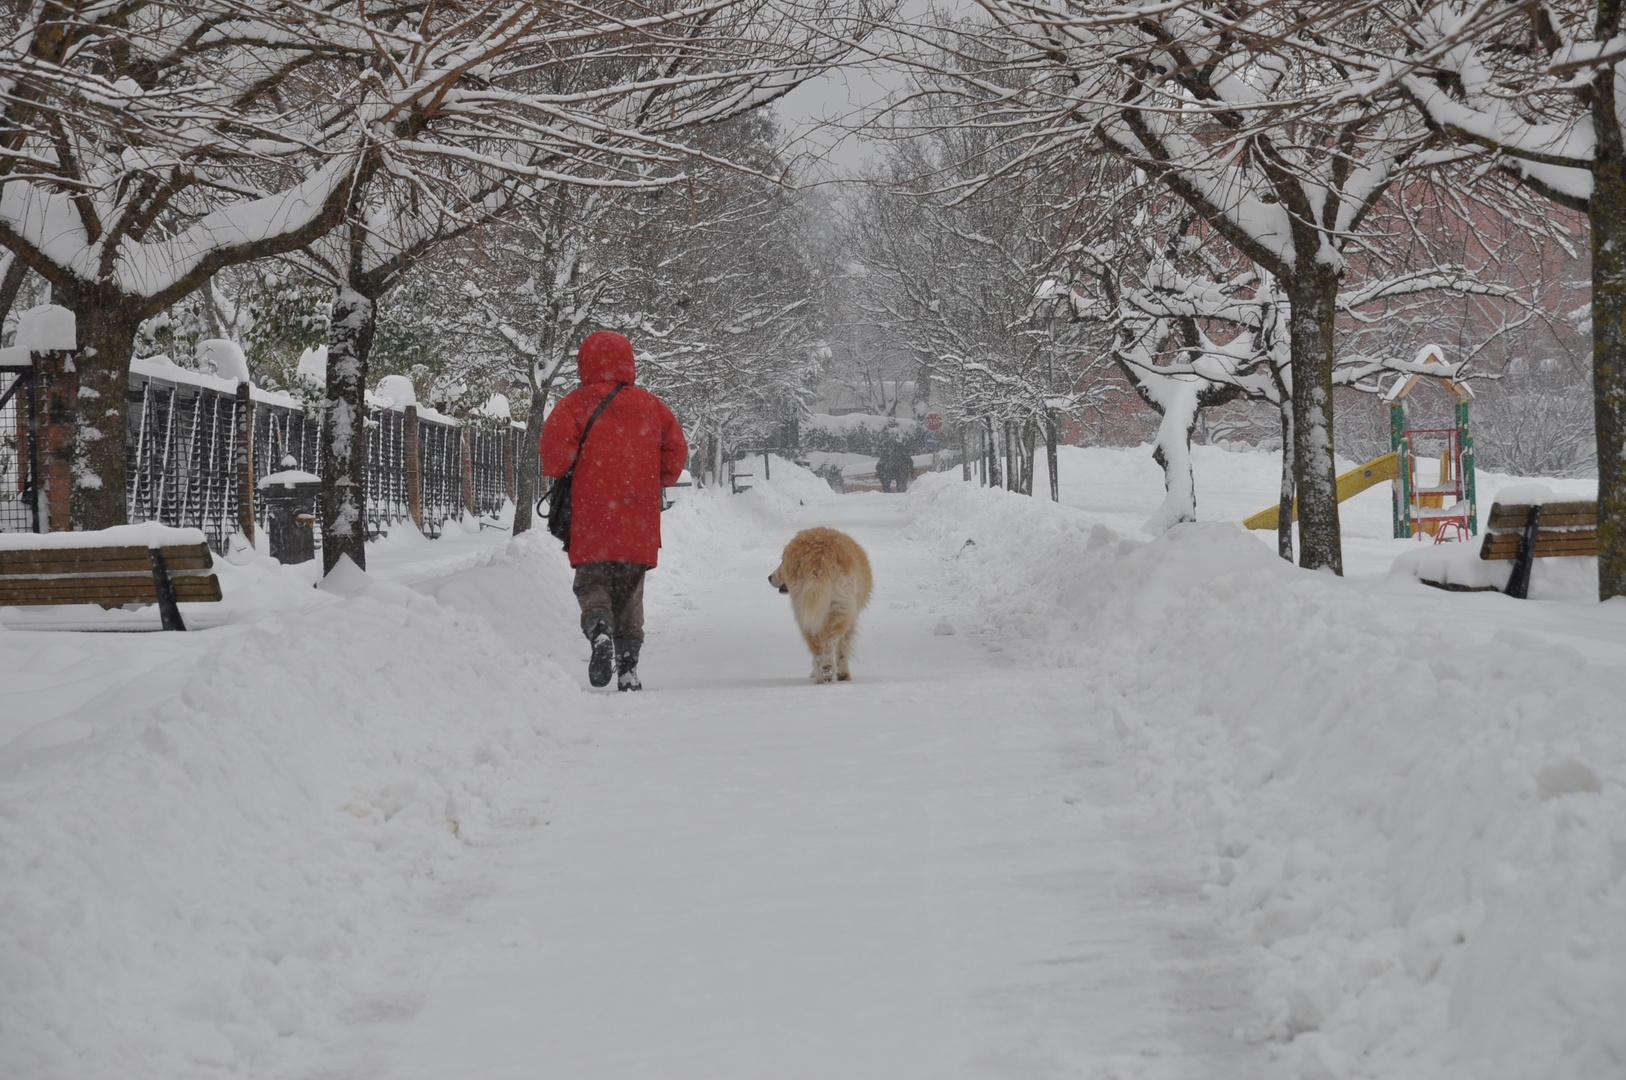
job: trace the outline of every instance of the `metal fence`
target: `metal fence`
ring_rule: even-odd
[[[438,538],[446,520],[463,518],[465,506],[462,461],[462,431],[460,426],[449,426],[419,417],[418,450],[423,533]],[[407,464],[403,461],[400,467],[405,470]]]
[[[0,532],[37,531],[39,508],[37,496],[37,474],[33,464],[36,456],[31,452],[33,408],[31,368],[0,367]]]
[[[223,393],[178,379],[172,380],[132,373],[127,393],[128,408],[126,454],[128,516],[132,523],[150,521],[202,529],[211,548],[224,553],[228,537],[237,530],[238,493],[237,488],[236,433],[241,405],[236,395]]]
[[[215,551],[224,552],[239,522],[239,493],[254,479],[292,468],[321,475],[320,413],[285,395],[253,390],[246,401],[227,381],[157,363],[136,361],[128,383],[126,456],[128,520],[200,528]],[[465,421],[373,404],[365,422],[364,490],[370,539],[412,519],[415,501],[425,535],[437,537],[448,519],[496,515],[509,495],[519,440],[515,424]],[[37,531],[36,478],[30,453],[30,368],[0,367],[0,532]],[[242,455],[239,424],[244,408],[252,409],[252,462]],[[255,520],[266,520],[264,494],[255,486]]]

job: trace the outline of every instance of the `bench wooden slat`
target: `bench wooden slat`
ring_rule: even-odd
[[[1597,513],[1549,514],[1544,511],[1540,523],[1543,528],[1553,527],[1557,528],[1597,526]],[[1526,515],[1521,514],[1516,517],[1505,515],[1494,515],[1487,521],[1487,527],[1493,531],[1522,531]]]
[[[1541,524],[1545,526],[1552,524],[1597,524],[1597,506],[1595,501],[1548,502],[1542,506]],[[1487,526],[1498,529],[1509,528],[1522,529],[1530,507],[1526,504],[1507,504],[1495,503],[1487,520]],[[1574,521],[1564,520],[1570,518],[1579,519]]]
[[[0,580],[8,581],[61,582],[94,581],[98,579],[113,579],[139,574],[139,568],[120,567],[115,569],[102,569],[67,573],[57,572],[31,573],[8,573],[0,576]],[[190,569],[171,571],[166,567],[166,571],[172,579],[192,578],[212,576],[212,569]],[[151,578],[150,562],[146,577]]]
[[[10,560],[0,567],[0,577],[23,575],[44,575],[69,577],[81,574],[118,572],[151,574],[152,565],[149,553],[143,550],[139,559],[123,557],[99,561],[82,559],[69,560],[55,559]],[[212,572],[213,561],[192,556],[171,560],[166,555],[166,566],[170,572]]]
[[[1570,540],[1547,540],[1538,538],[1534,553],[1535,558],[1570,556],[1589,556],[1598,554],[1596,535],[1589,538]],[[1487,561],[1514,559],[1518,551],[1518,538],[1514,537],[1510,542],[1487,543],[1481,550],[1480,558]]]
[[[136,576],[71,580],[0,579],[0,606],[21,606],[84,603],[99,603],[116,606],[129,603],[156,603],[158,598],[151,574],[143,579]],[[178,602],[218,602],[223,598],[217,577],[210,576],[176,577],[172,581]]]
[[[1595,527],[1591,527],[1559,530],[1551,530],[1537,527],[1537,542],[1563,542],[1579,540],[1596,540],[1599,530]],[[1522,537],[1522,530],[1515,532],[1486,533],[1484,543],[1500,546],[1510,544],[1516,546]]]
[[[119,547],[95,548],[9,548],[0,551],[0,574],[11,574],[16,563],[59,563],[65,566],[82,563],[137,563],[151,571],[153,564],[146,548],[135,545],[119,545]],[[203,568],[215,565],[215,557],[206,543],[179,543],[166,548],[159,548],[164,554],[164,563],[177,567],[182,563],[196,563]]]

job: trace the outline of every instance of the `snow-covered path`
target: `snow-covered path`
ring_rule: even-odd
[[[222,625],[189,635],[0,631],[0,1069],[5,1080],[533,1080],[1032,1077],[1249,1080],[1618,1080],[1626,1057],[1626,607],[1575,592],[1588,567],[1542,566],[1545,599],[1439,592],[1403,568],[1422,547],[1383,538],[1382,506],[1364,512],[1366,572],[1343,579],[1296,570],[1225,519],[1141,532],[1144,455],[1067,449],[1064,490],[1100,513],[930,476],[905,496],[839,495],[787,462],[745,496],[695,491],[668,514],[662,566],[651,579],[645,694],[590,692],[565,559],[546,534],[513,539],[471,524],[432,541],[402,529],[370,549],[368,573],[340,571],[313,588],[316,566],[220,562]],[[814,686],[785,602],[765,581],[789,535],[814,523],[849,529],[869,548],[878,578],[850,685]],[[1218,478],[1255,471],[1231,501],[1245,510],[1274,479],[1261,455],[1199,454]]]
[[[453,928],[426,922],[418,950],[439,960],[425,1000],[407,1003],[406,1015],[355,1029],[389,1078],[556,1077],[573,1080],[1041,1076],[1227,1077],[1269,1075],[1256,1048],[1233,1039],[1255,980],[1242,952],[1215,932],[1213,908],[1200,904],[1196,837],[1141,805],[1110,721],[1077,706],[1085,671],[1017,669],[965,636],[933,635],[940,612],[952,609],[938,559],[901,539],[902,501],[870,495],[806,510],[782,530],[743,539],[737,574],[690,580],[681,594],[653,574],[645,694],[593,698],[594,742],[557,786],[476,855],[485,862]],[[851,685],[814,686],[783,600],[764,581],[789,530],[818,522],[849,530],[868,548],[878,579]]]

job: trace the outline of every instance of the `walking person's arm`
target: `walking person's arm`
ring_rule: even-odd
[[[561,399],[545,420],[540,438],[540,450],[544,475],[551,478],[558,478],[568,472],[574,463],[581,440],[581,426],[573,410],[565,406]]]
[[[666,414],[661,434],[661,488],[672,487],[680,478],[688,459],[689,451],[687,442],[680,425],[669,409],[665,409]]]

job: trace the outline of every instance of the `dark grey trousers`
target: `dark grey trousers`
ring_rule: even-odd
[[[575,571],[573,589],[583,615],[590,611],[600,609],[611,612],[614,638],[644,640],[644,577],[649,567],[642,564],[604,561],[581,564]]]

